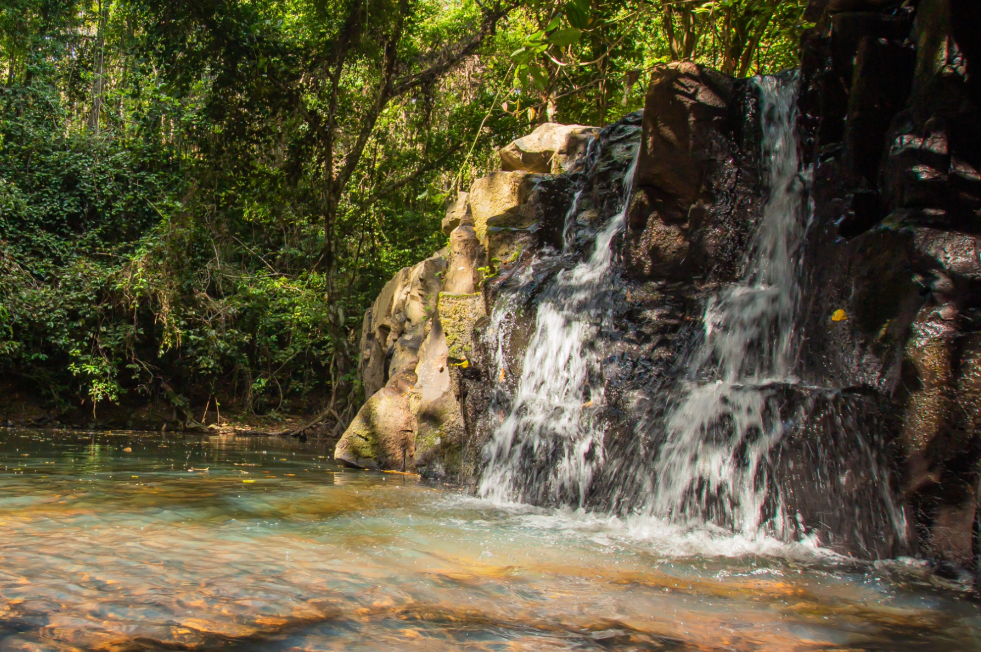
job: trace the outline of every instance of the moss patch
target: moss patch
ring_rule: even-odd
[[[474,326],[479,319],[485,315],[484,299],[481,293],[461,295],[442,293],[439,296],[438,310],[442,327],[444,331],[449,352],[448,358],[458,360],[468,360],[472,352],[472,341]]]

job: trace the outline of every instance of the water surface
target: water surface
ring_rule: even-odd
[[[574,513],[492,505],[446,487],[427,485],[412,476],[345,470],[331,463],[328,451],[288,439],[0,431],[0,650],[566,650],[981,650],[981,614],[964,590],[941,582],[913,561],[866,565],[834,557],[813,546],[749,540],[713,531],[686,531],[651,520],[625,521]]]

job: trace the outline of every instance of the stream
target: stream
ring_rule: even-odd
[[[580,512],[496,505],[452,487],[429,485],[410,475],[357,471],[336,466],[324,446],[256,437],[0,430],[0,651],[11,650],[747,650],[981,650],[981,617],[964,584],[940,579],[913,559],[870,564],[836,556],[807,541],[792,543],[731,533],[708,525],[695,528],[650,517],[621,519]]]

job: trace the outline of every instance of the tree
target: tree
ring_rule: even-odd
[[[735,0],[655,2],[644,0],[206,0],[7,0],[0,10],[0,372],[28,381],[59,405],[102,411],[110,403],[161,400],[187,424],[220,398],[223,413],[300,411],[329,406],[341,424],[358,402],[351,362],[360,316],[390,275],[445,245],[439,226],[447,197],[484,172],[493,151],[546,120],[604,125],[642,106],[646,72],[666,60],[687,59],[746,75],[794,65],[802,1]]]
[[[622,95],[621,106],[637,109],[642,96],[631,94],[641,76],[655,64],[671,61],[692,61],[713,66],[730,75],[738,77],[777,71],[795,63],[797,45],[804,26],[803,13],[807,3],[802,0],[781,3],[776,0],[631,0],[615,3],[604,0],[576,0],[572,1],[530,0],[525,6],[529,33],[521,47],[512,55],[519,85],[525,95],[535,94],[537,100],[519,103],[541,120],[559,115],[588,115],[593,123],[602,125],[620,116],[621,110],[611,113],[613,96]]]

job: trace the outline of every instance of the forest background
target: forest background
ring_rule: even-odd
[[[362,400],[353,370],[362,315],[384,282],[400,268],[427,257],[447,243],[439,227],[448,200],[493,166],[493,151],[547,121],[604,126],[642,107],[647,77],[655,64],[689,59],[740,77],[796,67],[805,0],[568,0],[3,0],[0,20],[0,379],[60,413],[90,414],[93,421],[112,407],[157,404],[186,426],[220,405],[227,415],[325,413],[342,426]]]

